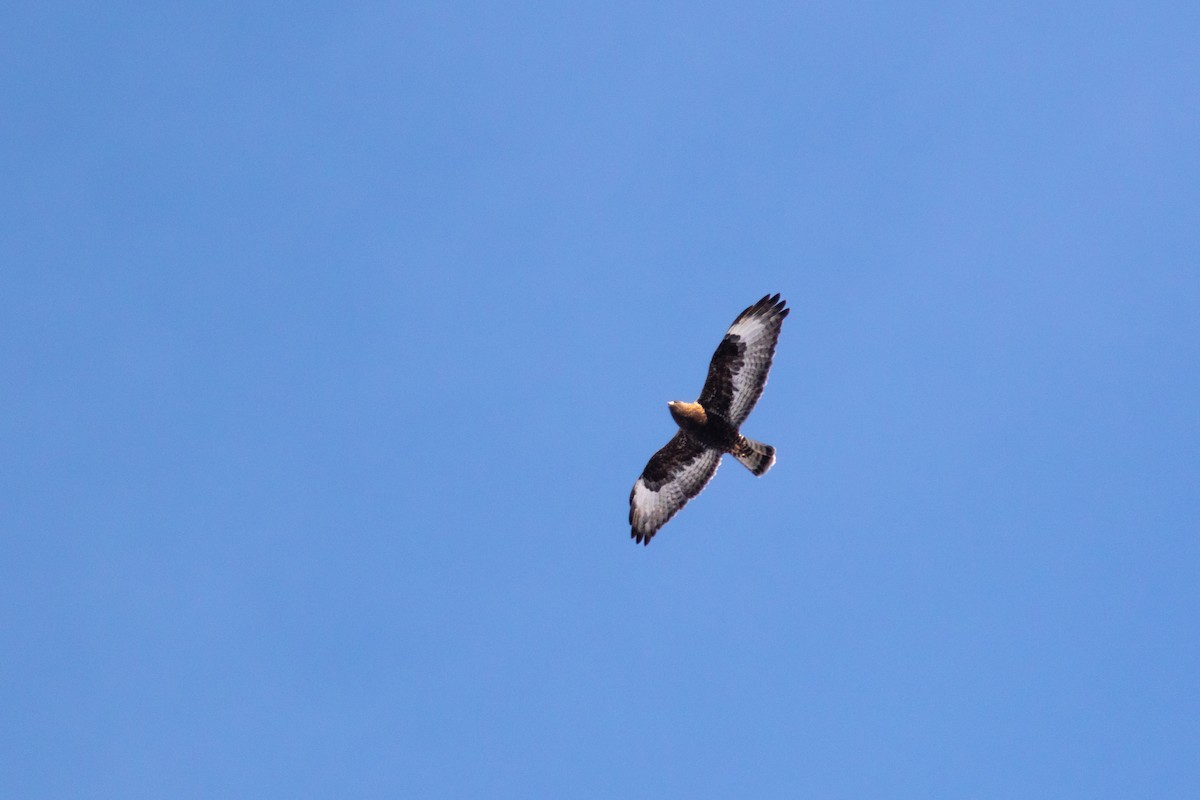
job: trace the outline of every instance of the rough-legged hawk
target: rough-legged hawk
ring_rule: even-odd
[[[670,401],[668,407],[680,430],[650,460],[631,491],[629,517],[633,539],[645,545],[666,522],[703,489],[715,473],[723,453],[731,453],[756,476],[764,475],[775,462],[775,448],[742,436],[738,430],[763,392],[783,321],[790,311],[778,293],[761,299],[738,316],[715,351],[704,387],[697,402]]]

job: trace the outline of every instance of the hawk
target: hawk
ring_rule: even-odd
[[[739,429],[761,395],[767,379],[783,321],[790,311],[778,294],[766,296],[739,314],[713,354],[704,386],[697,402],[670,401],[667,406],[680,431],[650,459],[631,491],[629,518],[632,538],[644,544],[692,498],[698,494],[714,475],[723,454],[730,453],[756,476],[764,475],[775,462],[775,448],[740,435]]]

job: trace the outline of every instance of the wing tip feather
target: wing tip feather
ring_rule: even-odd
[[[781,319],[791,310],[787,306],[787,301],[781,298],[781,293],[765,295],[755,303],[745,309],[738,316],[735,323],[752,316],[762,316],[766,317],[777,316]]]
[[[734,321],[730,328],[752,318],[759,318],[769,323],[777,321],[781,323],[791,310],[787,305],[787,301],[781,298],[781,294],[777,293],[773,295],[766,295],[757,302],[743,310]]]

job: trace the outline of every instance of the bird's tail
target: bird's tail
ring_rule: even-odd
[[[732,455],[755,475],[760,476],[766,473],[775,463],[775,448],[748,438],[741,435],[731,451]]]

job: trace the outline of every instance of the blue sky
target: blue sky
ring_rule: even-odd
[[[0,794],[7,797],[1185,797],[1200,791],[1200,54],[1200,14],[1193,3],[812,4],[301,4],[9,4],[0,14],[0,234],[4,262],[0,325],[3,557],[0,561]],[[792,304],[769,387],[744,431],[779,448],[779,464],[759,480],[728,459],[712,484],[645,549],[629,541],[627,493],[651,453],[673,433],[665,401],[695,398],[719,336],[742,308],[771,291]]]

